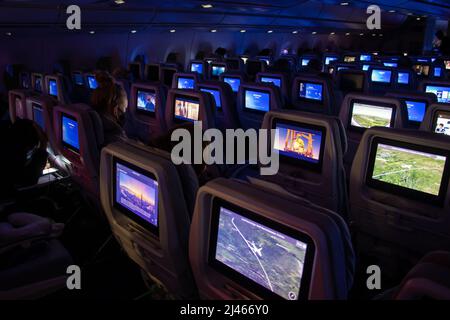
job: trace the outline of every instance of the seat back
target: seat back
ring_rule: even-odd
[[[336,114],[338,110],[335,108],[333,92],[331,82],[330,80],[316,76],[303,75],[299,75],[294,78],[292,83],[291,98],[291,102],[294,109],[298,110],[331,115]]]
[[[201,121],[204,130],[215,127],[215,115],[216,109],[214,97],[208,93],[176,89],[172,89],[168,91],[165,113],[166,126],[169,130],[178,126],[189,125],[195,121]]]
[[[238,72],[225,72],[220,75],[219,80],[222,82],[227,83],[231,88],[235,96],[238,93],[240,86],[242,83],[246,82],[246,78],[245,74]]]
[[[58,103],[59,104],[65,105],[70,103],[70,102],[67,89],[64,84],[64,80],[62,76],[60,75],[46,75],[45,78],[45,94],[49,95],[55,99]]]
[[[173,78],[176,72],[177,74],[178,70],[177,68],[173,66],[169,66],[161,65],[160,68],[160,74],[159,76],[160,82],[168,88],[171,88],[173,82]]]
[[[239,72],[243,71],[244,67],[244,65],[243,60],[238,57],[230,57],[225,59],[226,67],[227,70],[230,71]]]
[[[279,88],[270,84],[254,84],[247,83],[241,84],[237,99],[237,110],[241,127],[244,129],[254,128],[252,129],[260,129],[265,113],[269,111],[275,111],[280,110],[283,108],[281,100],[281,96]]]
[[[196,90],[197,86],[199,82],[199,77],[197,73],[196,72],[186,73],[180,73],[178,72],[174,74],[172,82],[172,89],[181,89]]]
[[[190,232],[189,255],[193,272],[201,297],[208,299],[263,299],[278,298],[295,300],[300,299],[345,299],[353,280],[354,258],[348,230],[343,220],[336,214],[303,200],[240,181],[220,178],[212,181],[199,189]]]
[[[402,103],[402,108],[407,111],[407,121],[406,123],[408,128],[417,129],[419,128],[425,116],[428,107],[436,102],[436,96],[432,94],[422,93],[412,93],[404,92],[400,93],[396,92],[388,92],[385,96],[399,99]]]
[[[142,63],[140,62],[132,62],[128,64],[128,70],[132,76],[133,78],[133,82],[142,80],[143,78],[144,72],[144,68]]]
[[[409,91],[413,89],[417,88],[417,79],[416,75],[412,70],[406,69],[395,69],[394,72],[394,77],[392,85],[392,88],[399,91]]]
[[[152,63],[150,64],[146,64],[145,69],[144,76],[146,81],[152,82],[156,82],[160,81],[160,65],[156,63]]]
[[[346,186],[346,175],[344,169],[343,160],[347,147],[345,132],[339,119],[335,117],[295,111],[281,111],[275,112],[271,111],[265,115],[262,129],[278,129],[272,144],[272,150],[278,150],[280,158],[278,175],[268,176],[264,178],[281,186],[289,192],[308,200],[313,203],[336,212],[345,218],[348,213],[348,208]]]
[[[134,83],[131,88],[131,93],[130,102],[126,116],[125,131],[128,137],[136,139],[148,144],[151,139],[165,133],[167,129],[165,119],[166,97],[166,91],[164,87],[157,83]]]
[[[206,81],[208,82],[203,82],[198,85],[198,90],[202,92],[207,92],[214,96],[215,104],[216,108],[215,117],[215,121],[218,129],[222,130],[229,129],[233,129],[238,127],[239,120],[238,118],[235,101],[234,97],[233,92],[230,86],[223,82],[217,81]]]
[[[374,254],[381,260],[385,260],[386,273],[391,264],[399,266],[398,259],[403,259],[410,262],[433,250],[450,249],[450,243],[450,191],[449,187],[450,141],[447,137],[431,133],[408,130],[381,128],[371,128],[364,133],[352,166],[350,180],[350,198],[351,222],[358,236],[359,249],[367,254]]]
[[[9,109],[9,114],[11,122],[15,122],[18,118],[23,119],[30,119],[30,116],[27,111],[26,104],[26,98],[32,94],[28,90],[18,89],[8,91]]]
[[[206,78],[208,74],[208,63],[202,60],[191,60],[188,67],[186,71],[190,72],[194,72],[198,74],[203,78]]]
[[[344,158],[344,165],[349,175],[352,162],[362,136],[367,127],[375,126],[389,126],[393,128],[402,128],[406,126],[407,117],[407,113],[402,106],[400,99],[361,94],[349,94],[345,96],[341,109],[339,117],[343,124],[348,138],[348,150]]]
[[[31,89],[37,93],[41,93],[40,94],[44,92],[44,75],[40,73],[32,73],[31,76]]]
[[[375,94],[384,94],[392,89],[393,83],[394,81],[395,69],[391,68],[383,67],[373,67],[369,68],[368,75],[368,88],[370,93]]]
[[[265,72],[267,67],[265,62],[255,59],[248,59],[245,64],[245,72],[247,76],[250,81],[254,81],[256,79],[256,75],[261,72]]]
[[[213,80],[219,80],[220,75],[226,72],[227,71],[226,67],[226,63],[222,62],[212,62],[207,65],[209,65],[208,72],[208,79]]]
[[[337,71],[336,75],[335,82],[336,83],[335,88],[341,92],[342,96],[344,96],[348,93],[357,93],[368,92],[369,84],[367,72],[362,70],[352,69],[344,69]]]
[[[102,206],[110,224],[113,234],[129,257],[152,279],[162,285],[179,298],[195,298],[196,290],[189,263],[188,254],[188,246],[189,230],[194,201],[198,186],[197,178],[192,168],[186,165],[176,166],[172,162],[170,154],[157,149],[141,146],[131,143],[118,142],[109,145],[102,150],[100,179],[101,183],[100,194]]]
[[[84,104],[74,104],[76,105],[62,106],[58,105],[53,110],[53,120],[58,154],[63,156],[68,164],[72,178],[87,191],[91,194],[98,195],[98,187],[100,152],[104,142],[104,135],[102,122],[98,114],[90,107]]]
[[[425,80],[420,83],[419,88],[419,92],[431,93],[437,96],[437,103],[450,103],[450,81]]]
[[[450,135],[450,104],[433,104],[428,107],[425,116],[420,126],[420,130],[425,131],[432,132],[440,134]]]
[[[281,73],[265,72],[261,72],[256,75],[256,83],[271,83],[278,87],[279,87],[281,93],[283,98],[283,105],[289,104],[291,97],[290,93],[291,87],[290,79],[288,75],[289,74]]]

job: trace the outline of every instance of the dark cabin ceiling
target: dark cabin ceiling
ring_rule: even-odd
[[[277,32],[291,32],[296,30],[300,33],[315,31],[319,33],[334,32],[347,32],[352,33],[369,32],[366,27],[367,7],[373,4],[379,5],[382,9],[382,29],[386,30],[400,26],[408,19],[424,19],[431,17],[448,20],[450,16],[450,2],[446,0],[372,0],[368,1],[302,0],[253,0],[247,1],[229,0],[210,1],[188,0],[125,0],[125,4],[117,5],[114,0],[94,0],[72,1],[40,0],[29,1],[23,0],[0,0],[0,29],[4,32],[66,32],[65,23],[67,16],[65,12],[67,5],[76,4],[82,8],[82,33],[92,29],[98,32],[122,32],[150,30],[184,29],[230,31],[237,31],[244,29],[248,32],[260,32],[270,30]],[[212,4],[214,8],[206,9],[202,8],[201,4]],[[340,4],[347,2],[345,6]]]

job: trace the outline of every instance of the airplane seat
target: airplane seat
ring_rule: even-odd
[[[291,90],[290,76],[286,73],[276,72],[261,72],[256,75],[256,83],[271,83],[280,88],[280,91],[282,95],[283,100],[282,104],[286,107],[290,105],[291,94],[290,90]]]
[[[395,69],[391,68],[381,67],[376,66],[369,68],[368,73],[368,93],[376,95],[385,95],[389,91],[390,91],[394,84],[394,79]]]
[[[176,165],[172,162],[170,153],[133,143],[118,142],[107,146],[102,150],[100,180],[100,195],[103,208],[115,237],[130,258],[153,280],[164,287],[178,298],[187,299],[192,299],[196,297],[197,293],[188,258],[188,244],[190,224],[195,197],[198,187],[198,182],[195,173],[190,165]],[[143,206],[142,201],[147,201],[149,205]]]
[[[255,59],[249,59],[246,61],[245,68],[245,72],[249,80],[249,81],[253,81],[256,79],[256,75],[261,72],[265,72],[267,67],[266,63],[262,61]]]
[[[159,82],[160,82],[169,90],[172,86],[173,81],[173,77],[175,73],[179,72],[179,68],[175,66],[162,64],[160,66]]]
[[[138,140],[146,144],[150,143],[152,138],[161,135],[166,132],[165,112],[166,102],[166,92],[162,85],[157,83],[139,83],[132,85],[131,90],[130,103],[126,115],[126,119],[124,127],[126,133],[129,138]]]
[[[27,90],[21,89],[16,89],[8,91],[9,114],[11,122],[14,123],[18,118],[23,119],[29,119],[30,117],[27,110],[26,105],[26,98],[31,96],[31,92]]]
[[[227,70],[231,72],[242,72],[244,68],[244,64],[243,60],[238,57],[227,57],[229,58],[225,58],[226,67],[226,71]]]
[[[349,176],[353,159],[355,155],[362,136],[365,130],[373,126],[388,126],[392,128],[406,128],[407,114],[402,105],[399,99],[363,94],[356,94],[350,93],[345,96],[340,112],[339,117],[345,128],[348,144],[348,150],[344,157],[344,165],[346,170],[347,176]]]
[[[207,92],[213,95],[215,102],[216,110],[215,115],[217,128],[223,131],[227,129],[234,129],[239,127],[239,122],[235,102],[234,95],[231,87],[225,83],[220,81],[206,81],[198,84],[198,90],[203,92]]]
[[[208,63],[202,60],[191,60],[189,63],[189,65],[186,71],[189,72],[194,72],[198,74],[202,79],[206,79],[208,75]]]
[[[307,201],[238,180],[221,178],[210,182],[199,189],[190,232],[189,247],[189,258],[201,298],[228,300],[234,299],[243,300],[276,299],[301,300],[346,299],[353,282],[354,264],[354,255],[347,226],[343,220],[333,212],[312,204]]]
[[[132,80],[133,83],[142,81],[144,74],[144,66],[142,62],[140,61],[133,61],[135,62],[130,62],[128,65],[128,70],[131,76]]]
[[[74,181],[86,190],[87,194],[98,195],[99,189],[99,174],[100,152],[106,141],[110,142],[118,139],[118,137],[106,137],[103,128],[103,122],[99,115],[90,106],[83,104],[76,104],[67,106],[56,106],[53,110],[53,117],[57,151],[64,158],[63,162],[68,163],[69,172]]]
[[[90,91],[88,87],[89,83],[85,79],[84,73],[79,70],[77,70],[72,72],[72,88],[70,96],[70,100],[79,103],[89,103],[90,93]]]
[[[420,126],[420,131],[425,131],[437,133],[446,135],[450,135],[450,104],[435,103],[429,106],[426,111],[425,116]]]
[[[201,121],[203,130],[206,130],[210,128],[215,128],[215,117],[216,109],[214,97],[207,93],[188,90],[176,89],[170,89],[167,96],[165,112],[166,129],[170,130],[178,128],[191,128],[194,121]]]
[[[346,175],[343,163],[343,159],[347,148],[347,142],[344,128],[340,120],[335,117],[295,111],[281,111],[275,112],[271,111],[265,114],[262,129],[268,130],[277,129],[277,133],[271,143],[272,150],[279,150],[279,169],[276,175],[260,175],[254,168],[250,166],[237,172],[233,177],[238,179],[252,181],[258,179],[270,184],[278,185],[288,192],[335,212],[346,220],[348,216],[348,205],[346,179]]]
[[[213,61],[212,62],[208,64],[208,77],[206,77],[210,80],[219,80],[220,75],[226,72],[227,72],[227,65],[225,62]]]
[[[61,235],[64,225],[59,223],[53,223],[48,219],[33,214],[22,212],[9,214],[4,221],[0,223],[0,255],[2,263],[0,263],[0,299],[36,299],[52,293],[66,287],[67,273],[67,267],[73,264],[72,258],[68,252],[56,238]]]
[[[65,85],[65,81],[61,75],[45,75],[45,94],[51,96],[58,103],[62,105],[66,105],[70,103],[69,94]]]
[[[173,76],[171,88],[174,89],[179,89],[196,90],[198,84],[200,80],[198,73],[194,72],[188,72],[184,73],[182,72],[178,72],[173,75]]]
[[[410,92],[387,92],[386,95],[388,97],[392,97],[398,99],[402,102],[402,108],[406,110],[407,116],[407,120],[406,122],[407,128],[415,129],[419,129],[425,116],[427,109],[433,104],[437,102],[437,99],[435,95],[430,93]]]
[[[336,72],[335,81],[335,92],[338,91],[341,93],[342,97],[349,93],[364,93],[369,91],[369,81],[368,76],[366,72],[362,70],[352,69],[343,69]]]
[[[232,88],[233,96],[234,100],[236,100],[237,93],[239,92],[240,85],[248,81],[245,73],[241,72],[233,71],[228,71],[223,73],[219,76],[219,81],[226,83]]]
[[[145,81],[152,82],[159,82],[160,80],[160,64],[156,63],[148,63],[150,64],[146,64],[144,73]]]
[[[335,97],[330,80],[317,76],[297,75],[292,82],[291,99],[291,103],[294,109],[300,111],[304,111],[329,115],[335,115],[339,112],[335,105]]]
[[[417,75],[410,69],[395,69],[394,72],[394,76],[393,80],[392,89],[399,92],[415,92],[418,90],[416,90],[418,85],[417,80]]]
[[[418,88],[419,92],[431,93],[437,96],[437,103],[442,103],[446,104],[450,103],[450,81],[434,80],[425,80],[421,81]]]
[[[406,276],[402,281],[402,282],[393,292],[391,299],[396,300],[450,300],[450,252],[439,251],[441,252],[433,252],[427,255],[419,261],[419,262]]]
[[[237,97],[237,110],[239,119],[242,129],[246,130],[251,128],[256,130],[260,129],[265,113],[269,111],[275,111],[283,109],[281,93],[279,88],[271,84],[250,83],[241,84]]]
[[[450,142],[447,137],[426,132],[378,127],[366,130],[363,136],[353,162],[350,178],[350,219],[353,226],[358,251],[365,256],[376,258],[378,264],[385,274],[398,275],[399,266],[411,266],[422,256],[434,250],[450,250],[450,218],[449,213],[450,200],[449,184]]]
[[[44,91],[44,75],[41,73],[32,73],[31,76],[31,89],[35,92],[39,94],[42,94]]]

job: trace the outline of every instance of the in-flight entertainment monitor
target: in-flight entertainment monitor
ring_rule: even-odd
[[[311,59],[305,58],[303,58],[301,62],[301,65],[304,66],[308,66],[309,63]]]
[[[75,72],[73,75],[74,79],[74,83],[77,85],[81,86],[84,85],[83,75],[79,72]]]
[[[137,89],[136,96],[136,111],[147,115],[153,116],[155,115],[156,103],[156,92],[152,90],[144,89]]]
[[[178,77],[177,86],[178,89],[194,89],[195,87],[195,80],[192,78],[182,77]]]
[[[127,162],[114,158],[113,163],[114,186],[113,187],[113,206],[128,217],[144,227],[158,237],[159,222],[158,209],[159,202],[158,187],[158,182],[155,175]]]
[[[450,135],[450,112],[448,111],[437,111],[434,117],[433,126],[433,132],[440,134]]]
[[[220,65],[216,65],[212,64],[211,75],[216,78],[220,76],[221,74],[225,72],[225,66]]]
[[[367,101],[354,100],[351,105],[350,112],[349,122],[349,127],[356,130],[362,130],[376,126],[385,127],[393,127],[394,121],[394,113],[395,107],[388,104],[378,103]]]
[[[364,74],[358,73],[342,73],[340,76],[340,90],[341,90],[345,92],[360,92],[364,91]]]
[[[442,68],[438,67],[435,67],[434,70],[434,77],[441,77],[442,72]]]
[[[299,98],[302,99],[317,102],[322,102],[323,100],[323,85],[319,83],[305,82],[300,82],[299,85]]]
[[[392,62],[384,62],[383,64],[385,67],[396,68],[398,67],[398,63]]]
[[[446,192],[448,181],[448,151],[442,150],[426,146],[421,146],[408,143],[379,138],[375,138],[372,144],[369,162],[367,178],[367,184],[372,187],[388,192],[391,194],[397,194],[428,203],[441,204]]]
[[[327,65],[328,66],[331,62],[339,60],[338,59],[337,57],[333,57],[329,56],[325,58],[325,65]]]
[[[34,77],[36,78],[35,79],[34,90],[39,93],[42,93],[43,89],[42,83],[43,79],[43,77],[39,75],[38,75]]]
[[[398,72],[397,81],[398,84],[407,85],[409,84],[409,77],[410,77],[409,73],[405,72]]]
[[[240,78],[234,77],[225,77],[224,76],[223,81],[231,86],[233,92],[237,92],[239,91],[240,83],[241,82]]]
[[[62,114],[62,144],[67,148],[79,154],[80,149],[79,138],[79,129],[78,122],[75,118],[65,114]]]
[[[427,65],[417,64],[413,66],[413,70],[415,71],[417,75],[422,76],[428,77],[427,76],[429,75],[430,65]]]
[[[356,60],[356,56],[345,56],[344,58],[344,62],[349,63],[355,62]]]
[[[412,122],[416,124],[420,124],[423,120],[425,115],[427,106],[427,102],[426,101],[416,100],[405,100],[405,103],[407,107],[408,121]]]
[[[87,77],[89,89],[94,90],[98,88],[98,84],[96,79],[94,75],[88,75]]]
[[[190,70],[191,72],[195,72],[199,74],[203,74],[203,63],[193,63],[195,62],[191,63],[191,67]]]
[[[245,287],[249,290],[265,299],[303,300],[308,298],[310,284],[315,251],[314,243],[310,237],[304,233],[264,217],[252,211],[242,208],[218,198],[214,198],[212,206],[211,228],[208,258],[208,264],[219,272]]]
[[[200,91],[209,93],[213,95],[215,101],[216,107],[217,109],[221,109],[221,98],[220,91],[216,89],[206,88],[200,88]]]
[[[367,54],[363,54],[361,55],[360,56],[360,61],[369,62],[372,60],[372,56]]]
[[[45,122],[44,117],[43,110],[42,106],[38,104],[33,102],[32,105],[32,109],[33,119],[41,128],[41,129],[45,131]]]
[[[264,76],[266,77],[261,77],[261,82],[264,83],[271,83],[276,86],[280,88],[281,88],[281,78],[275,77],[270,77]]]
[[[370,67],[370,65],[365,64],[363,65],[362,66],[362,70],[364,71],[368,71]]]
[[[391,81],[392,71],[388,70],[374,69],[372,69],[371,77],[371,81],[373,82],[389,84]]]
[[[433,93],[437,98],[438,103],[450,103],[450,86],[434,85],[426,85],[425,90],[426,93]]]
[[[244,93],[245,97],[245,101],[244,108],[249,111],[262,112],[268,112],[270,109],[270,93],[266,91],[249,89],[245,89]]]
[[[58,96],[58,90],[57,83],[55,79],[49,79],[49,95],[56,97]]]
[[[198,121],[199,119],[200,104],[199,100],[194,97],[185,96],[177,95],[175,98],[174,113],[174,117],[176,121],[190,121],[188,122]]]
[[[306,167],[315,171],[320,171],[322,167],[323,156],[326,134],[326,130],[324,127],[316,126],[308,124],[298,123],[291,121],[279,119],[275,119],[272,124],[272,128],[276,130],[275,136],[275,140],[273,144],[273,149],[277,150],[282,159],[302,167]]]

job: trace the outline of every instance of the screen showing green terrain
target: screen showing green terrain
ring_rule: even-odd
[[[392,117],[393,109],[390,107],[371,105],[359,103],[354,103],[352,108],[351,125],[355,127],[366,128],[370,128],[376,126],[387,127],[391,127],[391,121]]]
[[[372,179],[402,187],[433,195],[438,196],[443,176],[446,160],[445,156],[422,152],[384,144],[378,144]]]

